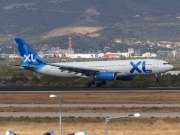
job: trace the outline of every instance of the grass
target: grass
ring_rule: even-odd
[[[179,135],[180,133],[180,119],[178,118],[171,119],[167,118],[160,119],[154,118],[149,118],[151,119],[143,118],[123,118],[109,121],[108,125],[109,129],[109,131],[108,129],[109,135]],[[31,118],[27,118],[25,119],[29,119],[27,123],[26,121],[16,118],[1,118],[0,129],[0,134],[3,134],[7,129],[12,130],[19,135],[38,135],[42,134],[46,131],[51,129],[55,131],[56,134],[59,134],[59,119],[57,118],[50,119],[46,118],[37,118],[35,119]],[[65,135],[78,131],[87,131],[88,135],[105,135],[105,120],[101,118],[63,118],[62,121],[63,125],[62,126],[63,135]]]
[[[130,91],[110,92],[101,92],[95,91],[97,92],[55,92],[51,91],[53,92],[0,92],[0,103],[3,104],[53,104],[57,104],[59,99],[55,99],[49,98],[50,93],[51,94],[55,94],[63,96],[62,97],[62,103],[65,104],[179,104],[180,102],[180,91]]]
[[[131,91],[109,92],[95,92],[0,92],[0,103],[3,104],[58,104],[60,100],[48,98],[50,94],[54,94],[61,95],[63,104],[180,104],[180,91]],[[180,118],[123,118],[109,121],[109,135],[180,135]],[[48,117],[42,118],[35,117],[35,118],[24,117],[16,118],[13,117],[3,118],[0,117],[0,134],[4,134],[5,130],[12,130],[19,135],[39,135],[50,129],[54,130],[56,134],[59,134],[59,118],[52,118]],[[101,118],[85,118],[63,117],[62,120],[63,125],[62,126],[63,135],[66,135],[74,132],[83,130],[87,131],[88,135],[105,135],[105,119]],[[132,107],[128,108],[124,107],[104,107],[100,108],[92,107],[86,107],[64,108],[63,106],[63,112],[69,112],[73,111],[80,112],[122,112],[126,111],[137,112],[180,112],[180,107]],[[58,112],[58,108],[54,108],[44,107],[45,108],[37,107],[32,108],[20,107],[16,108],[12,107],[5,108],[0,108],[0,111],[24,112],[31,111],[35,112],[42,111],[46,111],[50,110],[54,112]]]
[[[132,112],[156,112],[160,113],[173,112],[180,112],[180,107],[70,107],[62,107],[62,112],[66,113],[67,112],[87,112],[85,113],[92,112],[96,113],[99,112]],[[4,108],[0,108],[0,112],[57,112],[59,111],[59,107],[26,107],[2,107]]]

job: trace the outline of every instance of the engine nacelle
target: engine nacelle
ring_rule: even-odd
[[[117,75],[116,80],[128,81],[132,81],[134,78],[134,76],[120,76],[118,77]]]
[[[115,73],[113,72],[100,72],[96,74],[95,77],[96,80],[105,81],[111,81],[115,79]]]

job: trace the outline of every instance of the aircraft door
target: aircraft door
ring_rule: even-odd
[[[159,62],[155,61],[153,63],[153,68],[158,68],[158,63]]]

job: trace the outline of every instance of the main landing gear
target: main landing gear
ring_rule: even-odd
[[[87,83],[86,82],[85,87],[91,87],[91,85],[96,85],[96,87],[101,87],[102,85],[106,85],[106,81],[100,81],[96,83],[94,82],[96,81],[91,81]]]

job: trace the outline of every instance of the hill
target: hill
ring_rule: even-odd
[[[47,34],[43,36],[43,38],[47,38],[66,35],[77,33],[82,34],[89,34],[93,33],[102,29],[101,27],[67,27],[65,28],[61,28],[52,30],[52,31]]]
[[[14,37],[23,37],[28,43],[35,45],[40,45],[47,44],[51,46],[60,46],[60,48],[67,48],[68,36],[70,33],[73,38],[73,46],[76,52],[97,52],[97,50],[102,50],[106,47],[112,48],[108,51],[116,52],[117,51],[127,51],[127,48],[132,47],[137,50],[141,49],[142,52],[149,51],[147,46],[140,47],[134,46],[125,46],[130,42],[142,41],[146,43],[146,41],[153,41],[156,45],[158,41],[180,42],[180,24],[180,0],[175,0],[171,1],[167,0],[40,0],[18,0],[14,1],[10,0],[1,0],[0,7],[0,14],[1,18],[0,25],[0,53],[13,53],[15,48],[14,43]],[[119,39],[122,40],[122,44],[114,43],[115,39]],[[151,50],[153,52],[157,52],[155,51],[164,49],[158,47]]]
[[[18,0],[14,1],[10,0],[2,0],[0,6],[0,13],[1,19],[0,26],[1,36],[13,35],[14,36],[39,36],[49,32],[54,29],[65,27],[74,26],[83,26],[88,27],[92,26],[105,27],[112,26],[120,23],[124,24],[141,23],[167,23],[171,22],[175,23],[179,22],[180,2],[179,0],[175,0],[171,1],[167,0],[130,0],[93,0],[45,0],[41,1],[35,0]]]

